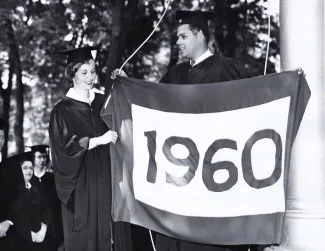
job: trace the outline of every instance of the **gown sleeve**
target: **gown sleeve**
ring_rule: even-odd
[[[14,221],[13,220],[13,209],[12,211],[11,206],[15,201],[18,195],[19,197],[19,192],[17,188],[19,185],[24,184],[23,176],[20,167],[19,163],[14,162],[16,161],[11,161],[7,160],[3,164],[7,166],[3,169],[3,171],[0,183],[1,191],[0,190],[1,196],[1,204],[0,209],[1,207],[1,213],[0,222],[4,220]]]
[[[41,222],[49,226],[53,226],[54,222],[53,213],[53,211],[50,206],[49,201],[50,198],[46,198],[45,194],[44,193],[41,189],[38,189],[38,192],[40,196],[41,220]]]
[[[6,170],[4,166],[4,163],[1,163],[0,166],[0,205],[1,203],[0,210],[0,222],[7,220],[9,220],[8,217],[8,208],[10,201],[10,197],[12,196],[8,196],[9,191],[11,191],[12,190],[8,190],[6,186],[8,182],[7,183],[6,176]]]
[[[100,116],[101,118],[104,122],[108,128],[112,128],[112,113],[113,109],[112,104],[112,99],[111,94],[112,96],[112,90],[108,95],[104,103],[100,112]]]
[[[224,58],[223,65],[221,72],[221,81],[228,81],[242,79],[253,77],[253,76],[252,72],[241,63],[238,61],[234,59],[228,58]]]
[[[17,194],[9,207],[9,211],[8,214],[9,218],[14,224],[15,231],[16,231],[19,237],[21,237],[29,242],[31,242],[32,241],[31,236],[31,223],[29,220],[29,212],[27,204],[28,204],[29,198],[28,192],[26,192],[26,189],[21,185],[20,185],[16,187]],[[18,244],[22,246],[22,243]]]
[[[82,138],[78,137],[68,126],[68,115],[65,109],[56,105],[51,112],[49,128],[49,135],[51,150],[51,152],[58,196],[61,201],[68,210],[74,212],[74,191],[76,187],[81,170],[82,170],[84,161],[86,157],[89,142],[89,138],[86,137]]]
[[[168,70],[162,77],[159,82],[160,83],[166,83],[164,84],[168,83],[171,83],[171,80],[172,70],[173,72],[172,68]]]

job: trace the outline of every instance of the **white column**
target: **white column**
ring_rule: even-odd
[[[280,249],[294,251],[325,251],[325,163],[324,159],[325,151],[324,144],[325,140],[324,136],[324,72],[325,68],[324,61],[324,0],[280,0],[280,35],[281,67],[283,71],[296,69],[300,67],[304,70],[308,84],[311,90],[311,98],[309,102],[298,133],[293,149],[291,163],[291,171],[289,185],[289,198],[287,204],[287,211],[284,236]]]

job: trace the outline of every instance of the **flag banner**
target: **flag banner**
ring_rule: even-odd
[[[220,83],[186,85],[158,84],[119,76],[101,114],[103,119],[111,129],[117,131],[119,139],[115,145],[111,145],[112,177],[112,192],[113,200],[112,217],[114,221],[129,222],[175,238],[198,243],[227,245],[248,244],[280,244],[285,210],[291,150],[310,97],[310,91],[304,76],[294,71]]]

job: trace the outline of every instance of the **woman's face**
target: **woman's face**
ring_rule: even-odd
[[[24,161],[21,165],[22,170],[24,179],[26,183],[29,182],[33,175],[33,163],[30,161]]]
[[[95,62],[94,60],[90,60],[86,63],[82,64],[78,70],[75,74],[75,77],[73,78],[74,82],[74,87],[77,88],[84,90],[91,90],[95,82],[97,76],[95,66]]]

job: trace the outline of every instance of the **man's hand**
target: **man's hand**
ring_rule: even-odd
[[[299,67],[298,69],[297,67],[298,73],[299,74],[304,74],[302,75],[306,77],[306,74],[303,69]]]
[[[7,221],[4,221],[0,223],[0,237],[5,237],[8,230],[11,224]]]
[[[116,76],[119,75],[124,77],[128,77],[126,73],[122,70],[118,69],[116,69],[112,72],[111,77],[111,79],[116,79]]]

